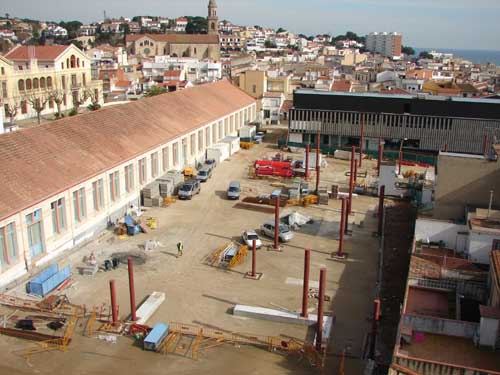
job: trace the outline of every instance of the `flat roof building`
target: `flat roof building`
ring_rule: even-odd
[[[362,128],[364,135],[364,150],[377,151],[379,137],[385,141],[387,149],[401,147],[434,152],[443,151],[477,154],[483,154],[492,152],[492,144],[500,138],[500,103],[481,99],[436,97],[425,95],[387,95],[371,93],[352,93],[328,92],[300,89],[294,92],[294,105],[290,112],[290,142],[299,146],[313,141],[312,136],[320,132],[323,151],[332,152],[336,149],[359,145]]]

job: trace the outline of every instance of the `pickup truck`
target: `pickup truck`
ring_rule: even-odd
[[[200,182],[196,180],[192,180],[185,182],[179,189],[178,194],[178,198],[181,199],[192,199],[193,195],[199,194],[201,189]]]

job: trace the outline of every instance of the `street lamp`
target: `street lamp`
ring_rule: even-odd
[[[407,138],[402,138],[400,143],[399,158],[399,173],[397,174],[401,175],[402,170],[403,154],[403,147],[404,141],[406,141],[409,139]]]

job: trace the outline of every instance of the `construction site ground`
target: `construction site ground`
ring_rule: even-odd
[[[148,233],[120,239],[110,232],[71,255],[73,285],[64,291],[72,303],[90,307],[109,303],[109,279],[116,280],[120,319],[127,319],[130,312],[126,263],[111,271],[98,273],[94,276],[79,276],[76,271],[84,256],[94,252],[100,265],[113,254],[120,253],[124,260],[129,255],[135,258],[135,285],[138,304],[154,291],[165,292],[166,300],[147,323],[151,326],[158,322],[178,322],[238,332],[272,336],[279,335],[305,340],[308,333],[307,327],[232,316],[231,310],[235,304],[241,304],[299,311],[301,304],[304,249],[311,248],[311,286],[319,280],[319,270],[324,266],[327,270],[326,295],[332,297],[325,310],[336,317],[329,343],[324,373],[337,374],[342,351],[346,353],[344,365],[345,374],[361,374],[365,366],[364,354],[371,325],[370,319],[378,269],[379,240],[373,235],[377,227],[377,220],[374,214],[378,201],[376,197],[360,196],[353,201],[354,214],[349,217],[353,234],[347,237],[345,248],[349,257],[345,260],[332,260],[331,253],[337,251],[340,214],[340,200],[330,200],[328,205],[317,205],[306,207],[286,207],[281,213],[296,211],[314,218],[314,223],[302,226],[292,241],[283,245],[283,252],[268,251],[273,240],[262,237],[264,247],[257,252],[257,271],[264,274],[259,281],[244,279],[244,274],[251,269],[251,253],[246,258],[244,263],[231,270],[208,266],[205,261],[208,255],[227,242],[239,239],[245,229],[258,229],[263,222],[273,218],[272,207],[266,206],[250,209],[239,201],[228,201],[225,192],[230,180],[241,180],[243,192],[242,197],[270,193],[275,189],[267,179],[248,179],[248,169],[255,159],[278,152],[273,134],[267,134],[266,142],[249,150],[242,150],[216,167],[213,177],[202,185],[201,193],[189,201],[178,201],[166,208],[149,208],[143,215],[157,217],[159,228]],[[115,344],[92,337],[82,336],[87,321],[80,318],[67,353],[56,351],[37,354],[26,360],[14,353],[33,344],[29,341],[5,336],[0,339],[0,373],[11,374],[116,374],[120,373],[161,374],[169,373],[182,374],[303,374],[322,373],[299,355],[284,356],[251,346],[222,345],[200,353],[197,361],[176,354],[166,355],[145,351],[133,338],[119,336]],[[341,188],[347,188],[349,162],[328,158],[328,166],[322,170],[321,185],[339,184]],[[375,161],[364,160],[360,171],[375,175]],[[153,252],[144,253],[145,240],[156,240],[160,244]],[[176,243],[181,239],[184,244],[184,255],[177,259]],[[317,299],[310,298],[309,303],[311,313],[316,313]],[[12,295],[25,296],[21,285]],[[1,306],[1,314],[13,312]],[[314,189],[314,178],[309,186]]]

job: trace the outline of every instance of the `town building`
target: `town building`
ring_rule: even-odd
[[[78,33],[78,35],[83,36],[92,36],[96,34],[99,26],[91,24],[89,25],[84,25],[80,26]]]
[[[132,34],[126,36],[126,47],[129,54],[144,57],[153,57],[159,55],[169,55],[173,57],[193,57],[201,60],[205,59],[220,60],[220,51],[218,35],[198,34]]]
[[[500,146],[494,145],[495,152],[491,156],[477,155],[469,155],[446,152],[440,152],[437,161],[437,178],[434,196],[435,202],[432,217],[436,219],[459,221],[464,221],[467,217],[467,207],[477,207],[488,208],[491,197],[493,205],[500,205],[500,161],[496,158],[500,151]]]
[[[201,60],[208,59],[219,61],[220,57],[220,50],[218,30],[218,24],[217,5],[215,0],[210,0],[208,6],[208,34],[135,34],[126,36],[126,48],[129,53],[137,56],[146,57],[153,57],[157,55],[169,55],[173,57],[193,57]],[[151,25],[152,20],[141,18],[143,28],[145,24]]]
[[[95,238],[112,222],[121,217],[131,208],[140,206],[139,198],[141,189],[169,170],[180,170],[185,166],[204,161],[207,147],[230,135],[236,135],[238,129],[256,118],[256,102],[226,80],[178,92],[161,95],[107,108],[16,132],[0,135],[0,149],[7,150],[0,165],[0,175],[10,177],[3,181],[0,199],[0,288],[12,286],[22,277],[36,274],[49,263],[63,259],[75,248]]]
[[[247,70],[238,76],[238,86],[249,95],[257,99],[261,99],[263,95],[266,90],[267,84],[267,76],[265,71],[255,70]]]
[[[186,27],[188,23],[188,19],[183,17],[179,18],[178,17],[175,21],[174,31],[179,32],[184,32],[186,31]]]
[[[80,50],[74,44],[68,45],[42,46],[17,46],[4,56],[0,56],[0,64],[1,72],[0,76],[1,94],[3,103],[4,117],[11,120],[37,117],[37,107],[42,115],[54,114],[60,111],[65,111],[73,108],[77,105],[87,105],[93,102],[102,105],[102,82],[91,79],[91,60]]]
[[[404,149],[422,150],[436,152],[446,149],[450,152],[477,154],[489,154],[492,150],[491,145],[500,135],[500,105],[497,101],[471,98],[453,98],[411,95],[386,95],[371,93],[349,93],[327,92],[299,89],[294,92],[294,107],[290,112],[289,132],[297,143],[304,144],[312,140],[312,135],[320,132],[322,136],[322,147],[330,150],[359,144],[362,125],[364,132],[364,150],[377,151],[379,137],[385,139],[385,149],[399,149],[402,145]]]
[[[262,119],[264,124],[273,125],[279,125],[281,118],[281,110],[283,105],[285,101],[285,95],[281,92],[265,92],[262,98]]]
[[[368,51],[381,54],[383,56],[388,57],[394,59],[400,59],[402,52],[402,35],[396,32],[372,32],[366,36],[366,48]]]

